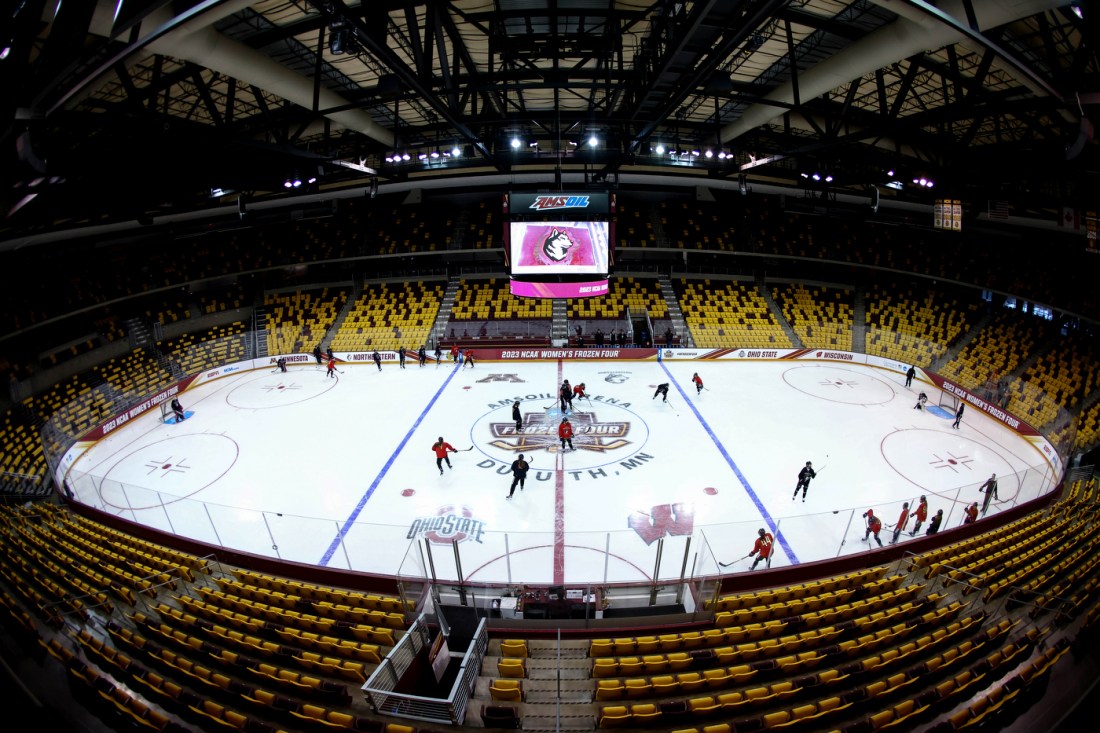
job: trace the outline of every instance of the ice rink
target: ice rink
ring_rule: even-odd
[[[450,363],[420,367],[411,359],[407,367],[342,364],[334,379],[314,364],[239,372],[186,390],[179,399],[194,416],[178,425],[162,423],[155,409],[116,429],[77,459],[67,481],[78,500],[135,521],[206,542],[292,561],[370,572],[486,582],[577,583],[620,582],[716,573],[748,571],[747,556],[761,527],[777,536],[772,567],[866,551],[863,514],[871,507],[885,524],[879,538],[888,545],[902,504],[926,495],[931,515],[942,508],[945,530],[961,525],[964,506],[983,498],[976,488],[994,473],[1000,484],[990,514],[1048,491],[1055,473],[1035,444],[973,408],[953,430],[951,415],[913,408],[920,388],[937,404],[938,390],[885,369],[843,363],[774,361],[600,361],[482,362],[463,370]],[[575,451],[562,452],[556,435],[561,416],[554,393],[563,380],[585,384],[590,398],[572,404]],[[511,463],[522,452],[532,466],[524,489],[507,501]],[[792,498],[798,472],[810,460],[817,472],[805,500]],[[458,450],[440,475],[430,446],[441,436]],[[525,422],[517,434],[510,413],[517,399]],[[668,403],[653,398],[656,384],[670,383]],[[698,394],[690,379],[697,370],[707,387]]]

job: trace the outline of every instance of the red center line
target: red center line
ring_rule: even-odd
[[[554,539],[553,571],[554,585],[564,584],[565,568],[564,552],[565,548],[564,497],[564,465],[563,454],[560,450],[556,455],[555,488]],[[557,386],[559,390],[563,380],[563,360],[559,358],[557,373]]]

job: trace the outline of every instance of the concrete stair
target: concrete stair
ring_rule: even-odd
[[[440,307],[429,335],[427,347],[430,352],[436,343],[446,335],[446,327],[450,320],[458,290],[461,285],[461,279],[457,277],[450,277],[441,300]]]
[[[867,321],[866,299],[862,290],[855,288],[853,295],[853,315],[852,338],[852,352],[857,353],[866,353]]]
[[[694,339],[686,324],[670,278],[666,276],[659,276],[658,283],[664,300],[665,300],[674,333],[679,339],[680,344],[685,347],[694,348]]]
[[[975,324],[952,345],[942,357],[938,359],[930,366],[931,370],[937,373],[941,371],[944,366],[956,358],[962,351],[980,332],[993,318],[993,313],[987,313],[975,323]]]
[[[556,342],[561,339],[568,339],[569,335],[568,317],[568,301],[565,299],[554,299],[552,303],[552,319],[551,338]]]
[[[778,304],[774,299],[769,285],[762,281],[758,283],[758,289],[767,304],[770,311],[794,347],[798,348],[802,348],[803,344],[787,320]]]

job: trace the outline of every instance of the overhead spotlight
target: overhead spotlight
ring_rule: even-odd
[[[707,159],[712,158],[714,154],[712,150],[708,149],[707,149],[704,154]]]
[[[392,155],[388,155],[384,158],[387,163],[391,163],[395,161]]]
[[[0,61],[7,59],[10,54],[11,50],[10,45],[6,45],[2,48],[0,48]]]
[[[663,155],[666,151],[666,149],[664,145],[659,143],[656,147],[655,150],[656,154],[661,155]]]
[[[290,189],[293,185],[292,180],[288,179],[284,181],[284,188]]]
[[[438,149],[430,152],[430,156],[432,159],[436,159],[440,157],[440,152]]]
[[[309,184],[313,184],[317,182],[317,178],[315,177],[310,177],[307,182]]]
[[[923,187],[927,185],[927,179],[926,179],[922,177],[917,180],[918,185],[922,186]]]
[[[511,146],[513,149],[517,149],[521,146],[521,142],[518,138],[514,137],[511,140]]]
[[[417,156],[418,160],[423,161],[427,159],[428,158],[428,154],[422,152],[417,154],[419,155]]]
[[[820,181],[821,177],[819,173],[815,172],[811,176],[814,181]]]
[[[834,181],[833,176],[829,175],[826,175],[824,180],[828,183]]]
[[[411,158],[410,154],[406,152],[402,154],[401,159],[404,161],[409,161]]]
[[[718,153],[717,157],[721,160],[723,160],[727,157],[725,151],[721,149]]]
[[[934,186],[934,182],[932,180],[928,180],[926,183],[926,187],[931,188]]]
[[[1070,7],[1071,11],[1080,19],[1083,19],[1083,11],[1079,4],[1073,3]]]
[[[889,169],[887,172],[887,176],[892,178],[893,176],[894,178],[895,173],[894,169]]]
[[[696,149],[692,149],[694,150],[691,150],[691,154],[693,157],[697,157],[700,155],[700,151]]]
[[[463,154],[461,150],[457,145],[451,149],[451,153],[452,157],[459,157]]]
[[[915,178],[914,178],[912,182],[916,185],[921,185],[919,179]]]
[[[293,188],[297,188],[301,186],[302,182],[299,177],[295,177],[291,182]]]
[[[809,178],[809,174],[803,172],[799,175],[803,178]]]
[[[588,144],[590,147],[594,147],[598,145],[599,141],[595,134],[592,134],[588,140]]]
[[[569,146],[574,147],[578,146],[578,141],[574,140],[575,139],[571,139],[567,141]]]

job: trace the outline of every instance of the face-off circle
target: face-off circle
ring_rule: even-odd
[[[521,401],[522,430],[516,431],[510,405],[499,407],[481,416],[471,427],[471,439],[476,450],[489,459],[510,465],[521,452],[534,470],[553,470],[562,446],[558,431],[562,418],[557,409],[543,409],[547,403],[544,398]],[[586,470],[614,464],[644,449],[650,434],[648,426],[640,416],[623,406],[599,401],[574,399],[572,412],[567,416],[574,432],[572,441],[575,451],[566,451],[568,470]]]
[[[978,496],[966,492],[970,488],[977,489],[992,473],[998,476],[998,501],[1012,500],[1020,490],[1020,482],[1010,461],[992,446],[961,436],[957,433],[929,429],[913,428],[888,433],[881,441],[880,448],[883,459],[900,476],[921,490],[945,496],[959,487],[965,488],[960,500],[974,500]]]
[[[792,367],[785,370],[782,375],[784,382],[794,389],[809,396],[828,401],[852,405],[876,405],[885,404],[895,398],[894,388],[887,382],[878,378],[866,370],[854,371],[829,365],[823,366],[806,366]]]
[[[183,499],[191,498],[216,482],[229,471],[237,461],[240,451],[236,441],[224,435],[211,433],[198,433],[165,439],[143,446],[121,457],[99,479],[98,493],[105,506],[127,510],[147,509]]]
[[[225,397],[226,403],[234,407],[252,410],[277,408],[302,402],[318,397],[333,388],[338,382],[339,378],[329,378],[320,370],[307,371],[299,370],[287,373],[261,374],[234,387]]]

